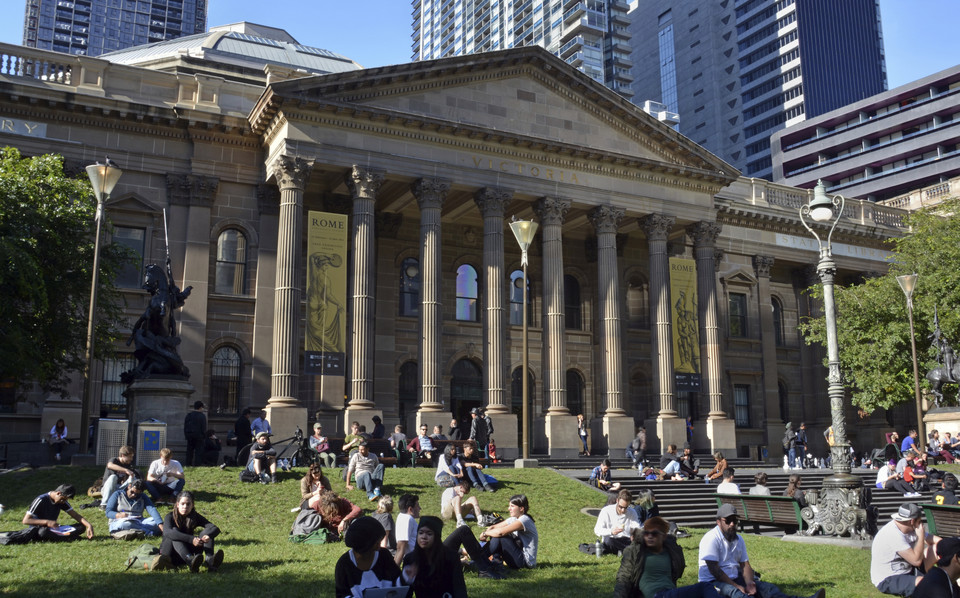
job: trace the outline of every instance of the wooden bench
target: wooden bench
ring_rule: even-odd
[[[920,505],[924,513],[928,531],[933,534],[942,537],[950,537],[960,535],[960,506],[949,505],[925,504]]]
[[[804,522],[801,516],[801,507],[798,501],[792,497],[774,496],[722,494],[714,494],[718,508],[726,503],[735,507],[740,520],[741,532],[746,523],[754,524],[756,533],[756,525],[762,524],[783,529],[789,533],[800,531],[804,527]]]

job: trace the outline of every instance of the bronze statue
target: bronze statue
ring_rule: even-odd
[[[940,406],[943,399],[941,388],[944,383],[956,383],[960,378],[960,368],[954,363],[954,350],[940,328],[938,314],[935,306],[934,331],[929,337],[937,351],[937,360],[939,365],[927,372],[926,377],[930,382],[936,405]]]

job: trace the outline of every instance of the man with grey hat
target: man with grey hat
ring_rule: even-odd
[[[882,593],[903,596],[913,596],[923,575],[922,571],[929,571],[936,559],[934,547],[939,538],[925,532],[922,520],[923,515],[919,506],[914,503],[903,503],[892,516],[892,520],[882,527],[874,538],[871,551],[871,581]]]
[[[942,539],[936,546],[936,552],[938,557],[937,566],[928,570],[916,587],[915,595],[927,598],[960,598],[960,590],[955,583],[960,576],[960,538],[951,537]]]
[[[718,510],[716,516],[717,526],[710,530],[702,539],[699,546],[699,562],[698,581],[712,583],[721,595],[728,598],[746,598],[751,595],[760,598],[789,598],[776,585],[756,579],[749,561],[744,541],[737,533],[739,518],[735,506],[725,503]],[[810,598],[825,598],[825,590],[821,588]]]
[[[75,511],[67,501],[75,496],[75,488],[69,484],[61,484],[55,490],[42,494],[34,499],[23,518],[22,523],[29,526],[34,526],[38,528],[37,540],[46,541],[68,541],[78,539],[85,534],[88,539],[92,539],[94,535],[93,527],[85,518]],[[80,525],[74,526],[72,530],[67,530],[59,525],[57,518],[62,511],[68,514]]]

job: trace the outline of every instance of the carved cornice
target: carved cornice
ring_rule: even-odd
[[[562,225],[566,214],[571,206],[571,201],[557,198],[547,197],[543,197],[536,201],[533,207],[540,220],[542,226],[554,225],[558,226]]]
[[[675,222],[675,217],[658,214],[651,214],[637,219],[638,223],[646,235],[649,241],[661,241],[665,242],[669,233]]]
[[[593,225],[597,235],[604,234],[614,234],[618,231],[619,224],[625,214],[625,210],[620,208],[615,208],[611,206],[600,206],[588,212],[588,218]]]
[[[451,185],[450,180],[439,178],[422,178],[415,181],[411,186],[411,190],[417,200],[419,208],[422,210],[426,208],[440,208],[445,199]]]
[[[715,222],[701,221],[687,227],[686,232],[692,239],[694,243],[694,247],[712,247],[715,243],[722,230],[722,225]]]
[[[269,170],[276,179],[278,188],[282,191],[290,189],[303,190],[313,165],[313,160],[306,159],[287,155],[279,156],[269,167]]]
[[[347,173],[345,180],[347,185],[355,199],[375,199],[377,191],[382,184],[384,179],[384,173],[380,170],[354,165],[351,171]]]
[[[219,178],[192,174],[184,175],[168,173],[166,177],[167,195],[171,205],[210,207],[218,188]]]
[[[754,268],[758,278],[770,278],[770,270],[774,264],[775,261],[773,257],[761,255],[754,255],[752,259]]]
[[[403,217],[401,213],[385,212],[376,212],[376,223],[375,230],[378,237],[393,239],[397,238],[399,229],[403,221]]]
[[[489,217],[502,217],[507,206],[513,198],[513,191],[494,187],[486,187],[478,190],[474,195],[474,200],[484,218]]]

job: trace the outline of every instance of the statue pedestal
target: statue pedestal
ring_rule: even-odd
[[[184,459],[186,444],[183,428],[183,420],[189,410],[190,397],[195,392],[195,388],[187,379],[178,378],[149,378],[135,380],[123,394],[127,398],[130,417],[130,425],[128,436],[137,453],[137,465],[143,465],[142,457],[146,457],[145,452],[140,445],[141,441],[138,431],[138,423],[153,419],[166,424],[166,439],[164,445],[172,450],[177,460]]]

